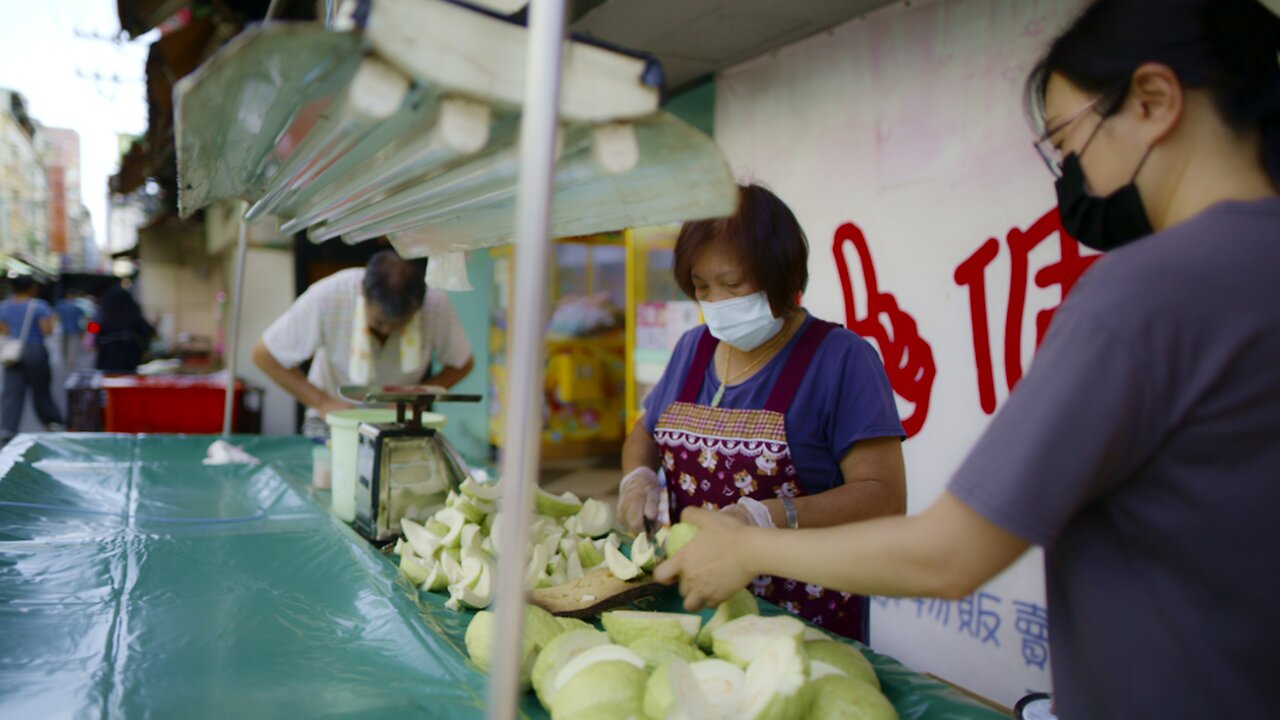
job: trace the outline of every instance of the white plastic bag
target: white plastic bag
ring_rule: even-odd
[[[470,291],[474,289],[469,281],[466,266],[466,252],[457,252],[430,257],[426,274],[427,287],[449,291]]]

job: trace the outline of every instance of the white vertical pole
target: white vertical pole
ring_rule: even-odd
[[[565,0],[531,0],[529,18],[529,45],[520,133],[520,164],[516,208],[514,298],[509,328],[508,369],[503,455],[501,471],[503,490],[498,567],[498,590],[489,693],[488,719],[511,720],[517,717],[523,626],[525,548],[538,473],[545,346],[543,328],[548,302],[549,228],[565,18]]]
[[[223,430],[222,435],[228,438],[232,431],[232,423],[236,383],[237,355],[239,348],[239,324],[243,287],[243,280],[247,250],[247,235],[248,221],[243,217],[249,205],[245,203],[240,222],[234,269],[233,291],[231,297],[231,307],[228,328],[224,341],[225,368],[227,376],[227,384],[224,405]]]

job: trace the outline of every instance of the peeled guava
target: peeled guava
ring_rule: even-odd
[[[642,638],[660,639],[691,644],[701,625],[701,617],[693,614],[621,610],[603,613],[601,619],[605,630],[614,642],[623,645],[630,645]]]
[[[562,633],[563,629],[555,617],[545,610],[532,605],[525,605],[521,668],[521,689],[529,689],[532,669],[541,649]],[[464,639],[470,659],[483,671],[488,672],[491,662],[493,632],[496,628],[496,616],[491,611],[481,611],[476,613],[467,628]]]
[[[604,644],[584,650],[576,655],[561,667],[551,682],[552,693],[558,693],[579,673],[598,663],[620,662],[632,665],[639,669],[644,670],[643,659],[625,647],[614,644]]]
[[[861,680],[877,688],[881,687],[878,678],[872,665],[861,652],[851,645],[830,640],[808,642],[804,644],[804,650],[811,661],[820,661],[835,667],[849,677]]]
[[[496,616],[487,610],[476,613],[468,625],[464,638],[470,659],[481,671],[488,672],[491,666],[493,635],[496,625]],[[521,650],[520,678],[522,690],[528,689],[531,671],[538,652],[538,646],[531,642],[527,634]]]
[[[645,686],[648,675],[644,669],[626,661],[613,660],[596,662],[574,673],[556,692],[550,709],[553,720],[569,717],[596,718],[609,716],[642,718],[642,708]],[[586,653],[574,659],[580,660]]]
[[[810,682],[829,676],[849,677],[844,671],[823,661],[811,659],[809,665],[809,678]]]
[[[900,720],[895,708],[877,688],[852,678],[833,676],[828,676],[810,683],[807,690],[809,694],[809,708],[805,716],[807,720]]]
[[[803,637],[803,641],[807,642],[814,641],[832,640],[833,638],[828,634],[814,626],[810,625],[806,625]]]
[[[594,647],[609,644],[609,638],[605,633],[592,629],[582,629],[563,632],[551,640],[539,653],[531,674],[533,689],[544,706],[549,708],[555,695],[553,681],[563,667],[577,656]]]
[[[737,713],[746,673],[740,668],[726,661],[715,659],[709,659],[690,664],[691,670],[708,701],[709,713],[707,720],[737,720]]]
[[[642,637],[633,641],[628,647],[644,659],[647,667],[655,668],[672,659],[677,658],[690,663],[707,659],[706,655],[682,638],[678,640],[664,637]]]
[[[583,629],[594,629],[590,624],[580,619],[568,617],[556,617],[556,621],[561,627],[564,632]]]

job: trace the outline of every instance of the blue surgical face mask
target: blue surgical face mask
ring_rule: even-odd
[[[767,295],[763,291],[749,295],[713,303],[699,302],[708,329],[715,338],[743,352],[753,350],[776,335],[784,325],[783,319],[774,317]]]

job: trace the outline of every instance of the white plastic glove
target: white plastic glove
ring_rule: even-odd
[[[764,528],[775,528],[776,526],[768,509],[764,504],[752,498],[743,497],[738,500],[737,505],[732,505],[722,508],[722,512],[732,510],[732,514],[751,525]]]
[[[632,533],[641,531],[645,518],[653,519],[657,518],[661,496],[661,484],[655,471],[648,467],[639,467],[626,475],[621,481],[619,486],[618,519],[623,529]]]

